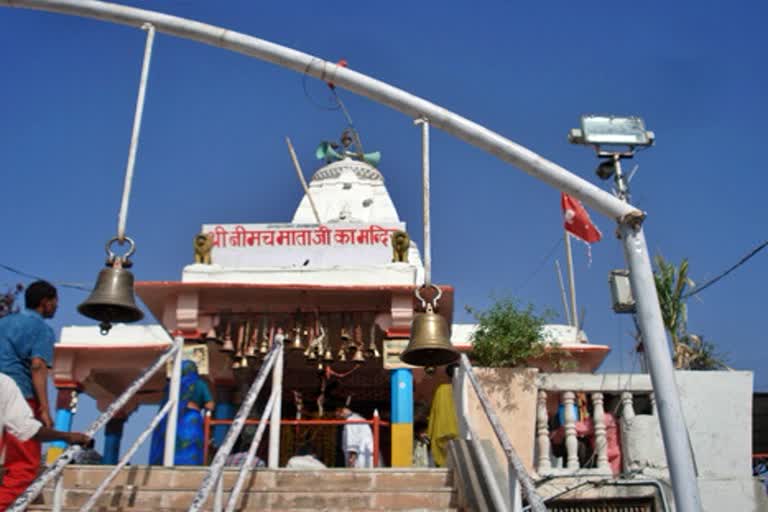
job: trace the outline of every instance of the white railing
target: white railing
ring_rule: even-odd
[[[223,472],[226,462],[270,371],[274,368],[271,394],[267,406],[262,415],[257,432],[250,446],[246,460],[241,467],[236,484],[231,493],[226,508],[227,512],[234,510],[247,476],[250,470],[266,424],[265,419],[270,416],[274,417],[274,412],[280,410],[279,405],[282,387],[283,345],[282,338],[278,334],[275,338],[272,346],[257,374],[236,415],[204,478],[188,511],[195,512],[202,510],[206,503],[214,486],[216,487],[213,510],[217,512],[222,511],[223,495]],[[270,461],[278,461],[279,451],[279,415],[277,421],[271,421],[273,426],[270,430]],[[276,431],[277,435],[272,434]]]
[[[635,398],[642,395],[648,398],[652,413],[656,415],[656,407],[649,376],[645,374],[608,374],[600,375],[564,373],[560,374],[541,374],[538,379],[535,451],[535,467],[538,475],[569,474],[578,472],[583,475],[592,474],[609,475],[613,473],[609,463],[607,433],[610,424],[607,413],[616,429],[620,417],[623,422],[631,422],[635,416]],[[584,393],[591,399],[592,411],[588,436],[594,436],[594,448],[587,467],[581,467],[578,455],[578,444],[577,419],[574,412],[578,408],[577,393]],[[553,464],[552,448],[553,444],[550,428],[550,410],[556,410],[562,404],[564,424],[557,427],[563,429],[562,435],[565,452],[560,468]],[[623,473],[635,471],[628,457],[624,457]],[[610,410],[606,410],[606,399],[611,396],[615,404]]]
[[[504,430],[498,417],[492,407],[490,400],[478,380],[466,355],[462,354],[460,360],[458,370],[454,377],[453,387],[454,391],[454,397],[458,410],[459,427],[462,438],[470,440],[478,440],[470,420],[466,381],[468,380],[497,439],[505,453],[508,473],[509,491],[506,500],[492,473],[490,462],[482,449],[478,450],[478,457],[483,475],[490,492],[490,496],[495,510],[502,511],[518,512],[522,510],[521,497],[521,492],[528,502],[528,508],[535,512],[545,512],[546,508],[542,499],[537,492],[534,483],[513,447],[509,438]]]
[[[170,394],[167,407],[160,411],[159,416],[174,412],[179,388],[183,339],[179,336],[173,340],[171,347],[164,353],[149,367],[90,425],[85,434],[91,438],[119,411],[125,406],[128,402],[147,382],[157,371],[164,368],[166,363],[171,357],[175,358],[171,379]],[[56,479],[53,508],[57,512],[61,510],[64,489],[61,475],[65,467],[74,460],[82,448],[77,445],[71,445],[21,494],[7,510],[7,512],[20,512],[25,510],[41,492],[48,483]],[[175,444],[175,421],[171,425],[170,414],[166,436],[166,464],[170,453],[170,465],[173,461]],[[148,435],[149,429],[140,436],[142,442]],[[156,417],[152,422],[155,426],[161,420]],[[124,464],[129,460],[125,457],[120,461]],[[130,448],[134,450],[139,447],[135,444]],[[107,477],[114,478],[115,474]],[[89,510],[84,506],[82,510]]]

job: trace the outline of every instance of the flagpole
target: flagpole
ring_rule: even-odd
[[[575,283],[572,254],[570,235],[566,229],[564,232],[568,275],[571,307],[571,325],[575,326],[578,332],[578,322],[576,298]]]
[[[563,304],[565,315],[568,325],[572,324],[569,306],[568,305],[568,301],[566,297],[566,293],[565,289],[559,260],[555,260],[556,271],[560,288],[562,302]]]

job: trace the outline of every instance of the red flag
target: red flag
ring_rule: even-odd
[[[587,243],[593,243],[599,241],[603,235],[592,222],[586,210],[578,200],[564,193],[561,193],[561,204],[563,213],[565,229],[573,235]]]

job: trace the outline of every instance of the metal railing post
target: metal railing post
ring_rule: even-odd
[[[202,510],[210,494],[222,473],[227,459],[247,420],[248,416],[269,373],[272,369],[279,354],[283,349],[282,341],[276,338],[270,350],[267,354],[257,374],[255,379],[244,398],[240,408],[232,421],[232,424],[215,455],[187,512],[196,512]]]
[[[272,393],[274,396],[274,406],[271,413],[270,421],[269,438],[268,467],[272,469],[279,467],[281,421],[283,372],[284,355],[282,349],[278,353],[273,369],[272,378]]]
[[[169,388],[169,402],[174,402],[174,407],[171,408],[167,417],[164,450],[163,466],[170,467],[174,466],[176,436],[178,417],[178,408],[181,378],[181,370],[183,354],[183,348],[184,341],[183,337],[178,336],[174,338],[174,343],[180,347],[174,358]]]
[[[208,460],[210,440],[211,430],[211,411],[205,410],[204,417],[204,421],[203,428],[204,434],[203,457],[203,464],[207,464]]]
[[[219,476],[216,485],[213,508],[214,512],[222,512],[223,510],[224,493],[223,488],[223,482],[224,476],[223,471]]]
[[[378,410],[379,409],[375,409],[373,415],[373,447],[374,451],[373,456],[373,468],[379,467],[380,435],[380,418]]]
[[[466,371],[461,363],[456,370],[453,379],[453,397],[457,407],[457,413],[459,425],[459,434],[462,439],[470,439],[470,432],[468,402],[466,382]]]
[[[516,467],[509,461],[507,466],[508,470],[508,485],[509,497],[508,495],[510,510],[513,512],[518,512],[522,510],[522,499],[518,473]]]
[[[63,475],[59,474],[55,480],[55,486],[53,498],[53,508],[52,506],[54,512],[61,512],[63,507],[64,497],[64,492]]]

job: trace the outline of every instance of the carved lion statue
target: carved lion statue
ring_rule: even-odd
[[[392,262],[408,262],[408,251],[410,244],[410,238],[406,231],[396,231],[391,234],[391,238],[393,251],[393,257]]]
[[[213,246],[213,237],[211,233],[207,234],[201,233],[195,236],[193,243],[195,263],[200,263],[209,265],[212,263],[211,254]]]

